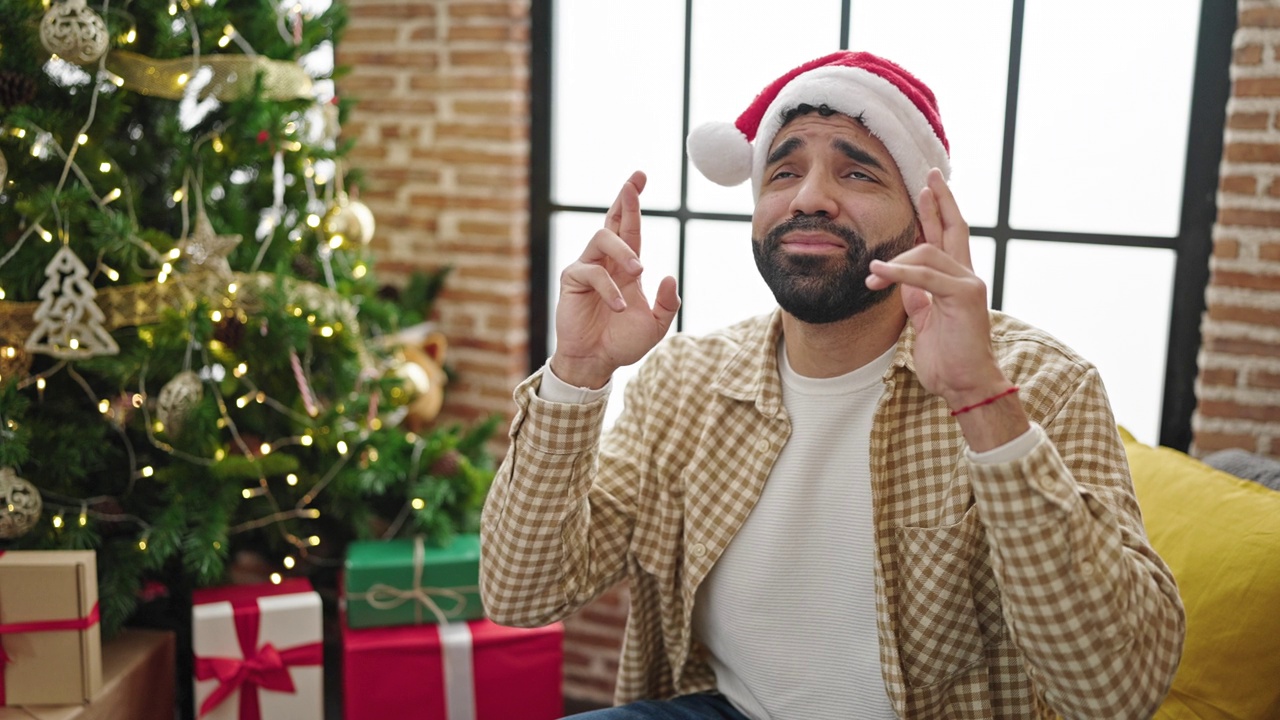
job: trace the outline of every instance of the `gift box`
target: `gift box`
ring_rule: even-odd
[[[240,585],[198,590],[193,594],[192,639],[195,658],[194,694],[197,717],[219,720],[288,720],[323,717],[322,618],[321,599],[306,579],[292,579],[279,584]]]
[[[174,669],[175,665],[175,635],[171,632],[156,630],[127,628],[102,645],[103,686],[89,704],[14,707],[0,708],[0,720],[173,720],[175,707]]]
[[[444,547],[426,547],[422,538],[376,541],[357,541],[349,544],[345,564],[343,597],[348,625],[353,628],[408,625],[477,619],[484,615],[479,593],[479,536],[475,534],[460,534]]]
[[[41,551],[0,551],[0,705],[57,704],[78,704],[88,702],[101,688],[102,675],[96,556],[92,551],[45,550]]]
[[[563,628],[559,623],[533,629],[502,627],[484,618],[467,622],[387,628],[354,629],[343,623],[344,720],[366,720],[554,720],[563,716],[562,680]]]

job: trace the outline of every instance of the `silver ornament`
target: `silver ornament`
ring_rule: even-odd
[[[194,408],[203,399],[203,388],[202,381],[196,373],[188,370],[180,373],[163,386],[159,395],[157,409],[157,418],[163,425],[167,434],[171,437],[179,433]]]
[[[24,478],[18,477],[12,468],[0,468],[0,539],[15,539],[25,534],[38,522],[42,512],[42,498],[37,488]]]
[[[70,62],[80,65],[88,65],[96,62],[107,52],[109,40],[108,29],[103,19],[95,12],[87,7],[84,0],[65,0],[50,6],[40,23],[40,40],[46,50]]]

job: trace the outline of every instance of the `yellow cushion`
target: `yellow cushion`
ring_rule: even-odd
[[[1120,428],[1150,544],[1169,565],[1177,581],[1187,615],[1187,633],[1182,659],[1170,695],[1154,718],[1161,720],[1225,718],[1248,720],[1280,717],[1280,493],[1222,472],[1171,448],[1145,446]]]

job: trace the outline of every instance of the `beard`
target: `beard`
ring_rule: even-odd
[[[820,215],[800,215],[773,227],[763,239],[753,239],[753,252],[757,267],[781,308],[801,321],[810,324],[826,324],[850,318],[886,300],[893,292],[896,285],[873,291],[865,285],[871,260],[888,261],[915,245],[916,231],[914,222],[896,236],[871,249],[860,234]],[[842,259],[814,255],[788,254],[782,250],[782,237],[795,230],[818,230],[842,239],[848,247]]]

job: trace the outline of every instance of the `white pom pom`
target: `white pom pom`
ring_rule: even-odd
[[[750,142],[733,124],[724,122],[713,122],[701,125],[691,131],[687,140],[687,151],[695,167],[708,179],[723,186],[735,186],[751,178],[752,150]]]

